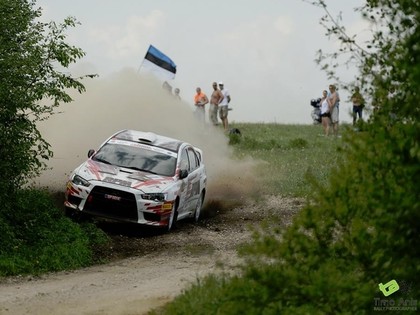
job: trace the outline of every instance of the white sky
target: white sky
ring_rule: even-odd
[[[74,0],[70,1],[38,0],[37,4],[43,8],[44,19],[60,22],[67,16],[74,16],[81,24],[69,32],[69,42],[83,49],[87,54],[73,71],[83,68],[99,74],[101,78],[112,76],[126,68],[138,70],[150,43],[170,57],[177,64],[177,75],[170,85],[180,88],[183,99],[191,103],[198,85],[209,96],[212,90],[211,85],[212,81],[223,81],[231,94],[233,111],[229,112],[229,121],[246,122],[269,122],[301,124],[312,123],[310,115],[311,110],[310,99],[320,97],[322,89],[327,89],[329,83],[325,75],[314,62],[317,50],[331,51],[337,44],[325,38],[325,31],[318,21],[325,12],[300,0],[216,0],[208,1],[178,0],[142,0]],[[362,30],[362,18],[352,10],[361,4],[363,0],[326,0],[327,5],[335,17],[342,10],[344,23],[349,31]],[[349,111],[351,107],[343,90],[341,95],[340,120],[350,121]],[[350,69],[340,69],[344,78],[352,78]]]

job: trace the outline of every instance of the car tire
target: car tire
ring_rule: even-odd
[[[90,216],[86,214],[69,207],[65,207],[64,212],[65,216],[76,222],[81,222],[86,221],[90,219]]]
[[[175,228],[176,226],[177,219],[178,215],[178,210],[177,212],[178,207],[178,203],[176,203],[174,208],[172,209],[168,224],[167,229],[168,232]]]
[[[200,218],[203,204],[204,197],[204,193],[202,192],[199,197],[196,205],[193,217],[194,222],[198,222]]]
[[[68,217],[71,217],[73,212],[73,209],[69,208],[70,207],[65,207],[64,210],[64,215]]]

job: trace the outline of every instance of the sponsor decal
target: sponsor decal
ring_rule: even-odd
[[[128,187],[132,187],[131,186],[132,183],[129,181],[127,181],[111,177],[105,177],[103,181],[105,182],[114,184]]]
[[[106,199],[117,201],[121,201],[122,198],[119,196],[112,195],[108,194],[105,194],[104,197]]]

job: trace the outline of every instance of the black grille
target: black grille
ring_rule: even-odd
[[[74,205],[79,206],[80,202],[81,202],[82,198],[71,195],[69,195],[68,198],[68,202]]]
[[[85,203],[84,211],[94,215],[125,221],[136,222],[138,221],[138,215],[136,202],[134,194],[106,187],[97,186],[93,188]]]
[[[157,214],[153,213],[145,212],[143,212],[144,219],[148,221],[157,221],[157,222],[161,220],[161,216]]]

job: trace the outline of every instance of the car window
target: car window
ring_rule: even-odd
[[[190,170],[191,172],[199,167],[199,160],[195,152],[192,148],[188,148],[188,156],[190,163]]]
[[[127,168],[144,171],[165,176],[174,176],[176,165],[176,158],[172,156],[157,151],[152,148],[148,149],[147,146],[140,147],[118,144],[107,143],[98,151],[92,159],[104,163]]]
[[[187,152],[186,149],[183,149],[181,154],[180,161],[180,169],[182,170],[186,170],[190,171],[190,165]]]

